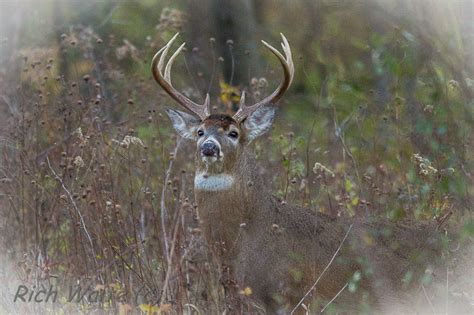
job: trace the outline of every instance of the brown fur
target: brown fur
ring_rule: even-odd
[[[218,191],[207,191],[195,190],[195,197],[205,237],[211,250],[222,264],[222,280],[230,298],[229,303],[235,307],[237,292],[247,287],[252,289],[251,298],[266,309],[268,313],[287,312],[295,306],[321,274],[342,241],[351,224],[352,229],[336,258],[324,275],[311,296],[324,304],[335,296],[346,283],[355,282],[355,293],[345,289],[338,297],[336,303],[351,314],[362,301],[380,311],[390,308],[392,312],[409,312],[413,303],[409,290],[421,288],[419,279],[424,276],[426,270],[433,270],[434,280],[444,274],[434,267],[442,252],[441,235],[432,223],[395,223],[379,220],[375,222],[340,218],[335,219],[317,211],[281,203],[268,192],[252,153],[245,141],[245,127],[238,126],[241,139],[237,147],[231,145],[226,137],[227,131],[231,124],[237,125],[229,116],[214,115],[204,121],[201,127],[218,140],[225,152],[224,160],[208,166],[203,163],[198,149],[196,160],[196,172],[212,174],[223,173],[234,176],[233,189]],[[355,281],[353,277],[356,272],[360,273],[360,281]],[[413,277],[406,281],[409,274]]]
[[[233,124],[236,126],[238,126],[237,122],[231,117],[227,115],[223,114],[212,114],[203,121],[204,126],[208,127],[215,126],[223,128],[224,130],[228,130],[231,124]]]

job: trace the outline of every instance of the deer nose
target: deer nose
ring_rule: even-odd
[[[201,147],[201,151],[202,155],[209,157],[216,156],[220,155],[219,154],[219,147],[212,141],[206,141]]]

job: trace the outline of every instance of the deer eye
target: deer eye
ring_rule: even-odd
[[[201,137],[204,135],[204,131],[202,130],[198,130],[197,133],[198,136]]]
[[[230,131],[232,132],[229,132],[228,136],[232,138],[238,138],[238,132],[234,131]]]

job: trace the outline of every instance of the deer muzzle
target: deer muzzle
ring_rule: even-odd
[[[201,146],[201,153],[203,157],[213,157],[218,158],[220,155],[220,149],[218,144],[214,141],[210,139],[208,140],[206,140]]]

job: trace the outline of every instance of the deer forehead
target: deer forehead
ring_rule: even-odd
[[[221,114],[215,114],[211,115],[203,121],[203,126],[207,128],[217,127],[219,129],[226,131],[230,130],[233,127],[239,129],[239,126],[237,122],[231,117],[227,115]]]

